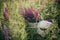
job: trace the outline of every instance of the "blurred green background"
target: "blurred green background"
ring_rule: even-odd
[[[59,0],[0,0],[0,21],[1,21],[1,24],[0,27],[2,27],[2,29],[0,30],[0,40],[5,40],[4,35],[3,33],[5,32],[3,30],[4,30],[4,25],[6,25],[7,28],[8,28],[9,37],[8,38],[9,38],[9,40],[60,40],[60,1]],[[42,20],[46,19],[46,18],[52,18],[53,19],[53,22],[55,27],[56,26],[58,28],[54,31],[55,32],[54,34],[51,34],[51,36],[47,36],[44,39],[43,37],[39,37],[39,35],[34,35],[34,34],[37,34],[34,32],[35,29],[32,28],[30,28],[31,29],[27,28],[27,26],[31,27],[28,25],[28,22],[23,17],[22,15],[20,15],[20,12],[19,12],[21,7],[34,7],[35,8],[38,9],[40,16],[42,16]],[[8,21],[5,19],[5,17],[4,17],[4,7],[6,7],[4,6],[6,4],[7,8],[8,8],[9,20]],[[56,35],[56,39],[51,39],[53,35],[55,34]],[[34,39],[34,37],[36,38],[38,37],[39,39]],[[34,35],[34,37],[31,36],[31,35]],[[34,33],[32,33],[33,31]],[[28,36],[30,36],[28,37]],[[49,34],[50,35],[50,34]]]

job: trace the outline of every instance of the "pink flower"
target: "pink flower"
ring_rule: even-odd
[[[39,13],[37,9],[33,9],[34,18],[37,19],[39,15]]]

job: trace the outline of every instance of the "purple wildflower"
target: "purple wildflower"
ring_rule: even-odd
[[[34,21],[35,23],[38,18],[38,13],[39,15],[38,11],[39,10],[37,10],[32,7],[25,7],[27,8],[23,7],[21,10],[21,13],[24,18],[30,22]]]
[[[2,29],[1,25],[2,25],[0,20],[0,31]]]
[[[8,37],[9,37],[8,34],[8,30],[6,26],[4,24],[4,32],[5,40],[9,40]]]
[[[8,19],[9,21],[8,9],[6,6],[4,9],[4,15],[7,21]]]

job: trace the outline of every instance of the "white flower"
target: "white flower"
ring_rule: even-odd
[[[47,31],[48,34],[48,31],[46,29],[52,26],[50,26],[52,23],[45,20],[42,21],[40,21],[37,26],[37,33],[44,37],[46,34],[45,32]]]
[[[43,28],[41,29],[48,28],[52,23],[47,21],[43,20],[44,21],[40,21],[37,26],[39,28]]]

